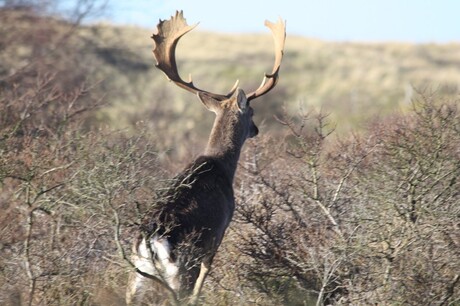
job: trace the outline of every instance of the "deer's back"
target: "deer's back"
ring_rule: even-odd
[[[234,198],[231,179],[227,176],[221,162],[211,157],[202,156],[197,159],[176,177],[173,185],[166,195],[166,201],[157,205],[152,212],[144,226],[148,232],[163,235],[167,238],[171,245],[178,245],[193,238],[196,246],[209,250],[215,248],[219,245],[225,231],[232,217],[234,209]]]

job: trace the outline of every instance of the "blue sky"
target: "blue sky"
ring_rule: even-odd
[[[397,41],[420,42],[460,42],[460,1],[452,0],[387,0],[383,1],[365,0],[233,0],[226,1],[210,0],[141,0],[121,1],[109,0],[107,12],[104,18],[116,23],[139,25],[153,29],[160,18],[167,19],[178,9],[182,9],[189,24],[200,22],[198,29],[230,33],[243,33],[266,32],[263,22],[266,18],[274,21],[280,16],[287,21],[288,35],[297,35],[335,41]]]

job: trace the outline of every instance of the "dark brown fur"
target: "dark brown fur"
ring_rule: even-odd
[[[145,219],[143,229],[147,235],[157,234],[166,238],[172,247],[171,252],[171,260],[179,260],[182,274],[181,291],[190,292],[198,276],[200,266],[195,264],[195,257],[211,262],[232,217],[235,206],[231,179],[226,176],[225,170],[222,166],[220,161],[208,156],[200,156],[175,179],[175,183],[167,195],[168,201],[159,204],[152,214]],[[189,250],[192,246],[188,244],[193,244],[193,250]]]

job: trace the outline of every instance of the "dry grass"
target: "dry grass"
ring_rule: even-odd
[[[285,55],[281,70],[280,83],[274,91],[256,104],[256,121],[265,121],[268,129],[273,131],[277,126],[271,115],[281,113],[284,105],[291,114],[297,110],[300,103],[330,112],[333,120],[337,122],[339,131],[361,128],[363,123],[375,116],[382,116],[407,109],[415,89],[437,90],[440,95],[452,96],[457,94],[460,83],[460,44],[352,43],[327,42],[290,35],[288,27]],[[72,37],[80,59],[78,64],[90,70],[89,81],[102,83],[99,87],[111,105],[99,114],[99,119],[116,128],[129,127],[139,121],[155,121],[157,126],[168,127],[174,132],[196,132],[199,139],[206,137],[212,119],[192,96],[169,83],[160,71],[154,68],[154,60],[152,54],[153,42],[150,38],[153,29],[114,26],[109,24],[79,27]],[[181,74],[185,79],[191,73],[197,86],[216,92],[227,92],[238,78],[242,88],[249,92],[257,87],[266,71],[270,71],[273,60],[272,38],[268,30],[263,34],[234,35],[203,32],[198,28],[184,37],[178,47],[177,54]],[[3,73],[7,73],[24,64],[24,59],[29,56],[30,49],[25,43],[20,49],[4,51],[1,55]]]
[[[256,105],[256,120],[266,120],[269,127],[274,123],[271,115],[281,113],[284,104],[291,113],[298,109],[299,101],[307,105],[322,108],[339,124],[338,129],[360,128],[363,122],[374,116],[389,114],[406,109],[413,95],[414,88],[436,90],[442,95],[456,95],[460,82],[460,44],[448,44],[364,43],[347,43],[327,42],[289,35],[289,27],[279,86],[275,92]],[[104,113],[115,126],[127,126],[134,120],[151,120],[147,117],[158,104],[167,104],[171,111],[182,118],[180,130],[185,131],[197,128],[197,121],[204,121],[205,126],[198,124],[199,130],[207,129],[211,121],[205,119],[206,114],[193,97],[169,84],[161,73],[153,68],[154,61],[151,51],[153,45],[150,35],[153,30],[131,27],[119,27],[108,25],[99,25],[81,29],[80,34],[94,43],[97,52],[101,47],[111,51],[112,62],[98,67],[96,73],[115,94],[110,97],[113,107]],[[265,71],[270,71],[273,60],[272,40],[268,30],[266,35],[245,35],[239,36],[202,32],[196,29],[182,39],[177,51],[181,73],[185,79],[191,73],[196,84],[200,87],[217,92],[226,92],[238,78],[242,88],[249,91],[257,87]],[[107,63],[107,55],[99,59]]]

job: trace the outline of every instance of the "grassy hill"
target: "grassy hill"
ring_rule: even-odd
[[[415,89],[436,91],[442,95],[457,95],[460,82],[460,44],[357,43],[327,42],[289,35],[289,28],[279,84],[274,92],[255,103],[257,120],[265,120],[270,127],[273,123],[271,114],[280,114],[284,104],[289,111],[295,112],[300,104],[309,107],[323,108],[326,112],[330,112],[339,129],[357,128],[371,116],[383,116],[408,107]],[[144,116],[161,104],[167,104],[175,114],[184,118],[184,127],[192,128],[207,115],[191,95],[168,83],[160,71],[153,68],[151,30],[107,25],[97,25],[80,29],[79,34],[92,42],[92,50],[101,63],[94,72],[116,94],[110,97],[112,107],[104,112],[114,123],[125,124],[135,119],[151,119]],[[238,78],[243,89],[250,91],[257,87],[265,71],[270,71],[273,60],[272,39],[268,30],[266,35],[243,35],[237,36],[203,32],[197,30],[185,36],[179,44],[177,57],[179,61],[180,71],[185,79],[190,72],[197,86],[216,92],[226,92]]]
[[[255,103],[257,122],[264,121],[268,129],[276,130],[278,126],[272,118],[272,114],[280,114],[285,106],[289,112],[296,112],[299,106],[320,108],[330,113],[333,121],[337,122],[339,131],[361,128],[364,122],[375,116],[384,116],[408,107],[415,90],[435,90],[441,95],[457,95],[460,84],[460,43],[452,44],[364,43],[329,42],[289,35],[288,26],[285,54],[280,73],[280,82],[275,90]],[[193,96],[169,83],[160,71],[154,68],[152,52],[153,42],[150,38],[153,29],[147,29],[106,24],[80,26],[70,32],[65,32],[66,25],[57,21],[39,22],[39,26],[51,28],[55,31],[71,37],[71,44],[61,52],[73,59],[60,64],[73,71],[81,70],[88,82],[98,82],[97,89],[110,105],[100,110],[99,119],[116,128],[132,126],[137,121],[155,121],[155,126],[169,127],[171,132],[179,131],[186,132],[193,130],[201,137],[206,137],[212,118],[199,104]],[[264,72],[270,71],[273,63],[273,47],[270,33],[255,35],[234,35],[200,32],[199,27],[184,37],[179,44],[177,52],[180,73],[186,78],[190,72],[197,86],[215,92],[227,92],[238,78],[241,87],[247,91],[255,89],[261,82]],[[3,48],[0,75],[4,77],[24,64],[31,51],[30,38],[24,37],[24,42],[13,49]],[[13,27],[27,27],[28,19],[9,13],[2,23],[3,34]],[[51,41],[34,36],[43,51],[55,47],[57,39]],[[52,60],[56,66],[56,56]]]

